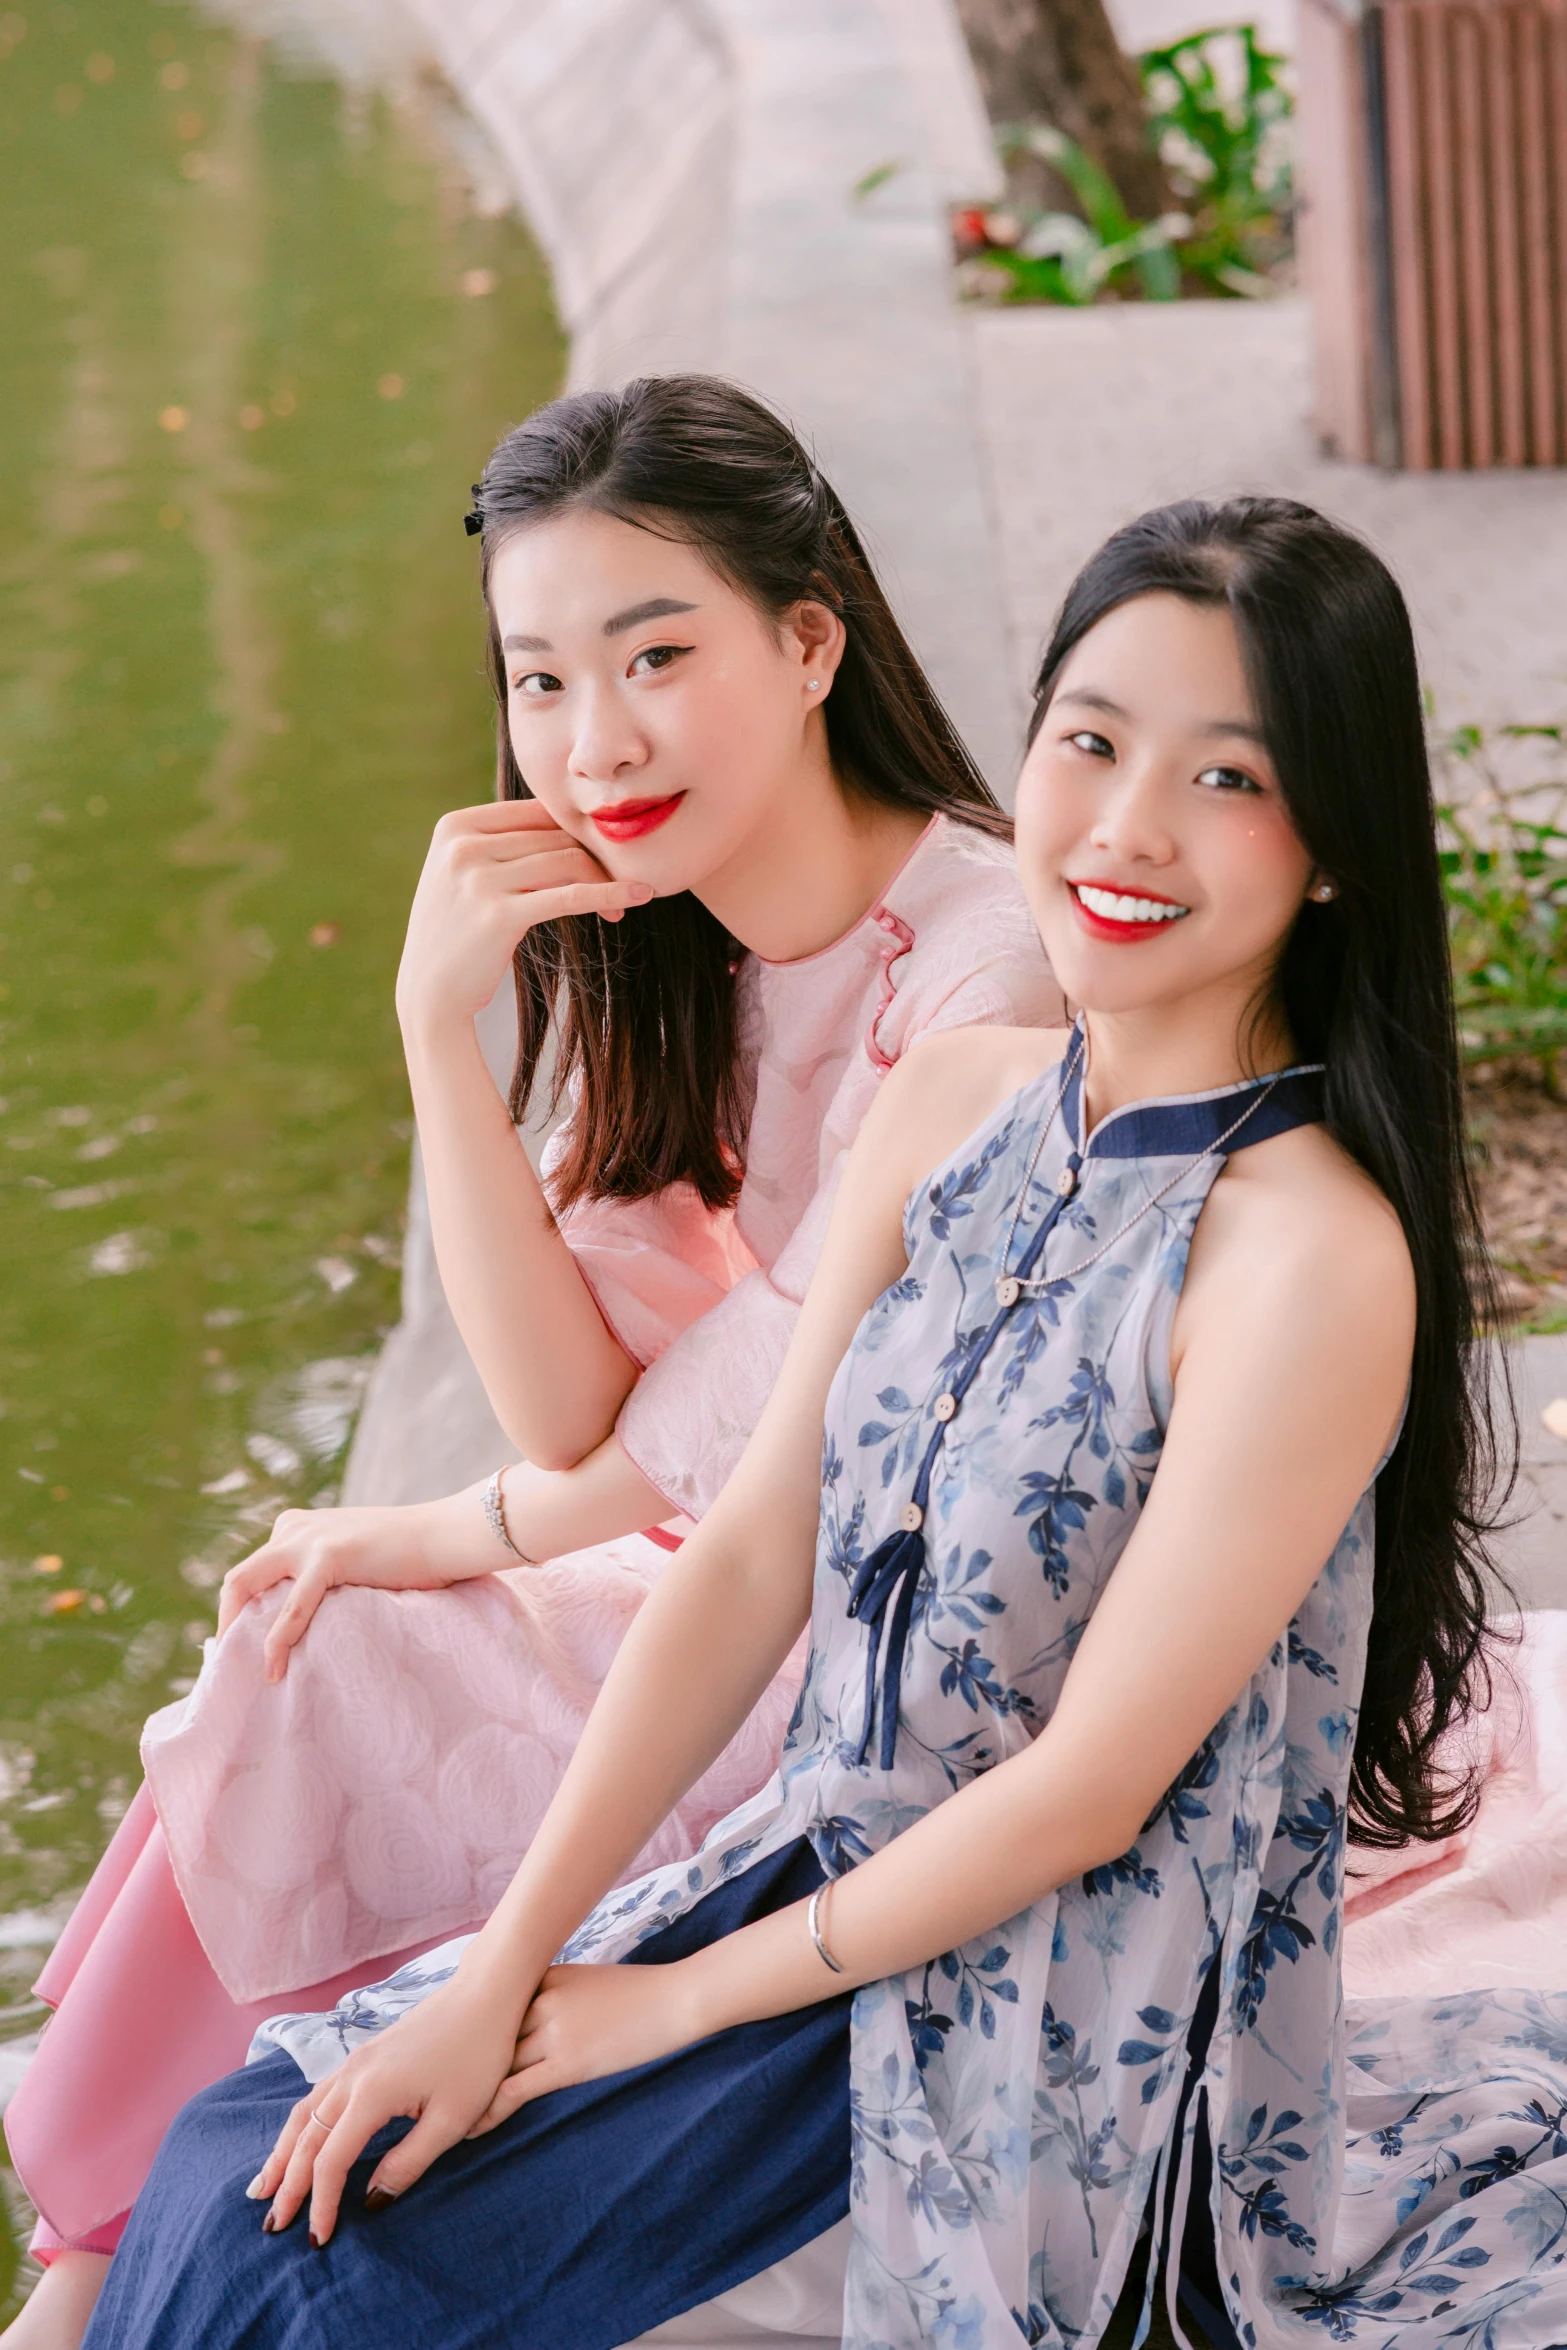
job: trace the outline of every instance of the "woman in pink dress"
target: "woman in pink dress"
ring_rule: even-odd
[[[126,2214],[173,2112],[241,2058],[263,2016],[332,2004],[418,1949],[485,1918],[530,1839],[626,1628],[686,1525],[716,1496],[766,1402],[819,1247],[841,1162],[884,1076],[916,1037],[949,1026],[1046,1023],[1061,1013],[997,809],[904,641],[841,504],[793,435],[757,401],[709,378],[666,378],[557,401],[501,442],[476,492],[499,740],[500,798],[441,819],[416,896],[397,990],[440,1273],[455,1319],[521,1463],[461,1494],[414,1506],[285,1513],[265,1547],[231,1573],[197,1688],[147,1724],[142,1787],[38,1985],[57,2012],[7,2120],[13,2159],[43,2218],[34,2246],[50,2267],[8,2343],[77,2341]],[[742,1733],[627,1874],[696,1850],[709,1826],[767,1779],[794,1700],[795,1671],[764,1688]],[[516,972],[521,1047],[509,1105],[489,1077],[473,1026],[511,964]],[[543,1083],[568,1107],[536,1178],[514,1125]]]

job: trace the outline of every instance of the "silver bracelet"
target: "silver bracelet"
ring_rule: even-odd
[[[492,1475],[484,1491],[483,1504],[488,1523],[496,1538],[523,1564],[532,1565],[536,1563],[523,1554],[513,1540],[506,1526],[502,1495],[502,1483],[503,1469],[497,1469]]]
[[[807,1924],[810,1937],[818,1955],[826,1966],[837,1975],[846,1971],[827,1946],[820,1927],[820,1907],[830,1887],[830,1882],[816,1890],[810,1898],[807,1909]]]

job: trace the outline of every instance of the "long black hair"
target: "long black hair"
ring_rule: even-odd
[[[824,712],[833,770],[844,792],[881,805],[951,815],[1003,839],[1012,831],[907,644],[842,503],[790,428],[757,398],[715,377],[682,375],[634,380],[617,390],[574,393],[543,407],[499,442],[474,493],[485,590],[497,548],[515,531],[575,507],[613,516],[687,543],[772,621],[805,599],[822,603],[843,619],[847,640]],[[714,1208],[733,1199],[743,1164],[745,1111],[738,1067],[734,973],[740,951],[721,923],[691,894],[651,901],[617,925],[580,917],[537,926],[525,935],[514,956],[521,1037],[511,1096],[512,1116],[522,1117],[538,1078],[553,1015],[557,1023],[554,1102],[574,1080],[577,1098],[564,1156],[551,1178],[557,1208],[583,1197],[643,1197],[684,1179]],[[532,796],[515,760],[507,723],[507,671],[492,609],[487,660],[497,702],[498,797]]]
[[[1374,1607],[1350,1790],[1352,1837],[1371,1846],[1440,1837],[1472,1816],[1478,1788],[1437,1770],[1433,1751],[1444,1729],[1490,1696],[1485,1627],[1490,1535],[1512,1471],[1511,1409],[1477,1342],[1498,1320],[1467,1155],[1448,946],[1416,653],[1407,608],[1390,571],[1361,539],[1301,503],[1253,496],[1215,505],[1189,500],[1150,512],[1110,537],[1070,588],[1037,677],[1033,740],[1067,655],[1102,618],[1134,597],[1159,593],[1230,611],[1265,740],[1296,832],[1320,872],[1337,886],[1331,903],[1305,902],[1274,974],[1278,999],[1303,1058],[1325,1062],[1325,1124],[1386,1195],[1402,1223],[1417,1282],[1417,1325],[1405,1424],[1377,1486]]]

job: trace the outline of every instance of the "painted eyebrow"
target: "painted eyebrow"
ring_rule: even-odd
[[[653,619],[681,614],[698,609],[694,604],[667,597],[651,598],[611,616],[603,625],[602,633],[605,638],[612,638]],[[518,651],[530,653],[549,653],[553,649],[549,641],[539,636],[526,634],[510,634],[502,639],[502,651]]]
[[[695,610],[696,605],[669,597],[653,597],[614,615],[603,624],[602,634],[607,638],[612,638],[653,619],[682,614]]]
[[[1251,722],[1226,718],[1200,722],[1195,731],[1210,738],[1226,737],[1243,739],[1266,750],[1266,740],[1263,731]],[[1075,703],[1115,718],[1128,719],[1130,714],[1112,699],[1089,688],[1070,690],[1056,697],[1058,704]]]

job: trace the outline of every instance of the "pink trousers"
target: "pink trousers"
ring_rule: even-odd
[[[129,2208],[173,2116],[190,2097],[242,2063],[255,2029],[270,2013],[327,2008],[356,1987],[385,1977],[430,1941],[284,1995],[241,2006],[229,1997],[205,1956],[177,1888],[150,1795],[142,1786],[38,1981],[37,1991],[57,2012],[6,2113],[6,2133],[16,2171],[42,2217],[31,2248],[44,2262],[64,2247],[110,2252],[118,2242]]]

